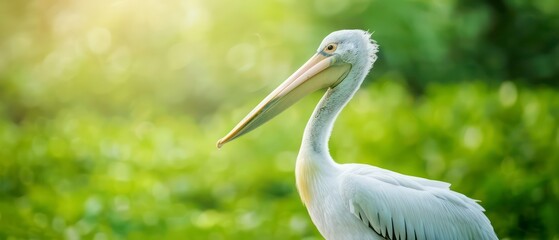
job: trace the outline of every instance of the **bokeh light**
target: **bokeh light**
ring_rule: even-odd
[[[256,103],[314,53],[322,38],[332,31],[349,28],[368,29],[380,45],[379,59],[364,85],[339,118],[330,143],[332,155],[337,161],[366,163],[403,173],[452,183],[452,189],[480,200],[500,239],[559,239],[559,121],[559,3],[552,0],[495,2],[456,0],[439,1],[317,0],[303,2],[294,0],[248,1],[157,0],[43,1],[0,1],[0,239],[322,239],[300,201],[294,184],[294,165],[304,125],[321,94],[312,94],[265,126],[217,150],[214,143],[232,128]]]

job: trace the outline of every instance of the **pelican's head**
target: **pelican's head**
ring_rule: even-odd
[[[365,70],[369,70],[377,58],[376,54],[378,51],[378,46],[375,41],[370,38],[371,34],[362,30],[341,30],[333,32],[324,38],[317,51],[319,53],[327,53],[338,56],[342,61],[351,64],[352,68],[361,67],[365,68]],[[327,51],[331,48],[335,49],[332,51]]]
[[[286,80],[253,109],[243,120],[224,137],[217,142],[218,149],[224,144],[238,137],[251,131],[274,117],[305,96],[317,90],[326,88],[333,89],[351,86],[356,89],[356,85],[360,85],[369,70],[376,59],[376,55],[378,48],[375,42],[370,39],[371,34],[365,31],[359,30],[342,30],[333,32],[326,37],[322,42],[319,47],[316,54],[312,57]],[[347,76],[351,73],[355,73],[363,75],[349,78]]]

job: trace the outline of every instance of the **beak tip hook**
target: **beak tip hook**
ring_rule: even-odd
[[[216,146],[219,150],[223,145],[224,144],[223,139],[221,139],[217,141]]]

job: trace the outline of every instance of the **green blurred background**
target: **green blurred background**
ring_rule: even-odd
[[[480,200],[499,237],[514,239],[559,239],[559,2],[555,0],[400,0],[316,0],[305,2],[293,0],[259,1],[146,0],[0,1],[0,239],[321,239],[299,199],[294,182],[294,163],[305,123],[321,94],[313,94],[268,124],[217,151],[214,142],[225,134],[260,100],[314,53],[323,37],[335,30],[351,28],[370,30],[381,47],[377,63],[362,88],[340,117],[331,140],[331,153],[338,162],[361,162],[408,174],[450,182],[453,189]]]

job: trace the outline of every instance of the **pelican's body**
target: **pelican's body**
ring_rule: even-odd
[[[218,142],[219,146],[254,129],[281,112],[309,92],[322,88],[327,88],[326,93],[315,109],[305,129],[301,148],[296,162],[296,177],[297,187],[302,200],[306,206],[313,222],[326,239],[340,240],[389,239],[497,239],[491,224],[483,212],[483,208],[470,198],[449,189],[450,184],[401,174],[368,165],[358,164],[337,164],[331,157],[328,150],[328,141],[335,119],[360,86],[376,59],[377,45],[370,40],[370,34],[360,30],[343,30],[332,33],[324,39],[319,48],[318,53],[275,90],[262,102],[226,136]]]

